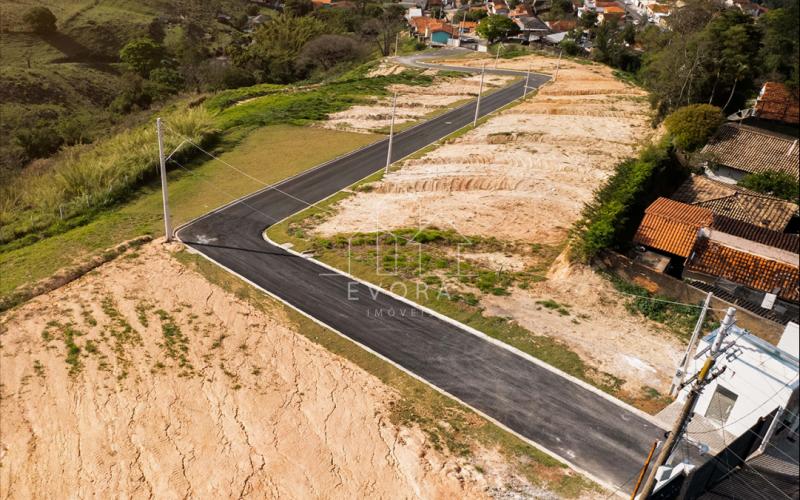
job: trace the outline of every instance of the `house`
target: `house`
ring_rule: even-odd
[[[645,14],[650,22],[657,24],[661,24],[663,19],[671,14],[671,9],[669,5],[662,4],[658,3],[650,3],[645,6]]]
[[[513,19],[515,23],[520,29],[520,37],[526,41],[533,39],[547,35],[550,31],[547,25],[537,17],[529,16],[521,16]]]
[[[520,3],[507,16],[513,19],[524,17],[529,17],[534,15],[530,7],[525,3]]]
[[[797,253],[729,234],[713,228],[702,228],[684,265],[682,276],[684,280],[701,282],[724,291],[752,304],[760,304],[763,309],[771,310],[784,318],[795,318],[800,304],[800,278],[798,257]]]
[[[411,20],[412,31],[414,35],[424,40],[429,40],[430,44],[441,45],[447,45],[451,39],[458,38],[458,29],[445,21],[428,17],[413,17]]]
[[[710,209],[715,216],[723,216],[781,233],[796,231],[800,224],[798,216],[798,204],[745,189],[738,186],[717,181],[701,175],[692,175],[670,196],[673,200],[695,206]]]
[[[723,124],[702,151],[703,155],[711,160],[706,169],[707,176],[724,182],[735,183],[748,174],[775,171],[787,173],[796,179],[800,178],[800,150],[797,139],[787,136],[744,125],[729,124]]]
[[[502,0],[496,0],[489,3],[488,6],[489,12],[490,14],[508,16],[510,10],[507,4]]]
[[[725,369],[703,389],[693,410],[694,415],[710,421],[734,436],[738,436],[748,431],[760,418],[780,409],[786,410],[783,414],[784,425],[797,432],[798,400],[798,347],[799,343],[797,323],[790,323],[776,347],[771,344],[734,325],[730,327],[726,336],[719,341],[725,352],[715,361],[715,369]],[[705,362],[711,347],[718,339],[720,332],[718,328],[698,342],[697,353],[705,353],[691,356],[687,379],[695,375]],[[686,386],[678,395],[678,401],[684,401],[691,387]]]
[[[634,243],[656,250],[674,257],[687,258],[690,254],[699,230],[704,227],[710,227],[713,221],[713,212],[706,208],[687,205],[667,198],[660,197],[645,210],[645,215],[636,232],[633,239]]]
[[[615,4],[616,5],[601,6],[603,7],[598,6],[597,10],[598,14],[597,18],[599,23],[608,22],[615,20],[624,20],[626,13],[625,9]]]
[[[577,21],[573,19],[561,19],[563,20],[549,21],[546,23],[552,32],[556,33],[563,32],[567,32],[575,29],[577,25]]]
[[[783,83],[767,82],[762,86],[754,107],[754,116],[761,119],[780,122],[795,125],[800,124],[800,92],[791,92]]]
[[[459,33],[464,34],[474,34],[478,24],[479,23],[470,21],[461,21],[458,25],[458,29]]]

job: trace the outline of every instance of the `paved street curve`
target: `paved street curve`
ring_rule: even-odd
[[[341,190],[385,166],[388,144],[383,140],[239,200],[188,223],[177,231],[177,237],[191,248],[351,340],[376,353],[547,450],[607,485],[622,486],[628,490],[654,438],[660,437],[664,431],[630,409],[565,376],[507,348],[380,291],[265,241],[262,234],[267,227]],[[394,136],[393,160],[400,159],[471,123],[476,105],[469,103]],[[521,98],[523,82],[517,81],[481,99],[481,116]],[[530,86],[540,86],[548,80],[547,76],[531,74]]]

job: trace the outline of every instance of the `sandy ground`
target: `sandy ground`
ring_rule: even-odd
[[[417,121],[430,114],[460,101],[473,98],[477,95],[480,85],[480,75],[473,75],[459,78],[449,77],[436,79],[434,84],[424,87],[401,85],[394,85],[389,88],[389,92],[397,92],[395,125]],[[364,133],[387,129],[390,124],[392,108],[392,97],[377,99],[374,103],[354,106],[344,111],[332,114],[329,119],[318,125],[323,127]],[[486,75],[484,82],[484,91],[501,86],[512,78],[503,76]],[[383,64],[370,74],[375,75],[386,75],[398,73],[408,68],[399,65]],[[429,71],[430,75],[436,75],[437,71]]]
[[[649,109],[644,91],[616,79],[608,67],[561,61],[557,81],[545,85],[534,97],[489,119],[486,123],[418,159],[408,160],[384,179],[335,206],[335,213],[316,228],[317,234],[328,235],[344,232],[389,230],[402,227],[431,226],[457,230],[462,233],[511,241],[555,245],[563,243],[582,208],[620,160],[634,155],[637,149],[655,133],[649,126]],[[665,392],[682,347],[657,325],[627,313],[609,284],[588,269],[578,266],[551,273],[549,280],[502,297],[488,296],[481,298],[487,314],[511,317],[534,333],[551,335],[565,341],[592,365],[627,380],[626,388],[634,392],[647,385]],[[500,62],[500,67],[555,73],[556,60],[538,55]],[[551,299],[581,309],[581,317],[565,316],[536,305],[536,301]],[[459,60],[453,64],[480,66],[481,60]],[[500,264],[505,270],[514,269],[507,256]],[[608,296],[608,304],[598,301],[598,296]]]
[[[219,288],[171,258],[157,242],[103,266],[63,288],[37,298],[1,317],[0,498],[126,497],[131,498],[225,497],[352,498],[475,498],[508,496],[506,465],[495,452],[481,452],[484,474],[463,461],[432,450],[421,429],[394,426],[390,421],[388,405],[399,396],[363,370],[299,336],[279,308],[268,315]],[[553,496],[513,479],[520,490],[538,498]],[[68,346],[71,341],[81,350],[70,365]]]

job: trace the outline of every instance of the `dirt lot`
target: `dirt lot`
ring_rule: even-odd
[[[65,498],[73,496],[170,498],[189,496],[201,498],[241,496],[307,498],[321,496],[339,498],[477,498],[508,495],[509,480],[530,496],[552,499],[553,495],[513,477],[497,452],[481,451],[466,460],[435,451],[420,428],[393,425],[388,414],[399,396],[373,376],[300,335],[280,307],[268,314],[217,286],[170,256],[155,242],[104,265],[67,286],[37,298],[1,317],[0,494],[3,498]]]
[[[382,180],[335,205],[333,214],[316,227],[316,235],[328,236],[339,233],[383,231],[412,227],[433,227],[455,230],[467,236],[492,237],[511,242],[554,247],[564,244],[569,229],[596,188],[609,176],[617,162],[631,155],[655,133],[649,126],[649,110],[645,92],[615,78],[607,67],[562,60],[557,80],[548,84],[527,101],[495,115],[478,128],[448,142],[420,158],[408,160]],[[625,380],[624,388],[633,394],[648,386],[664,392],[667,388],[682,346],[663,326],[629,314],[612,286],[588,268],[559,263],[548,274],[548,279],[503,296],[485,295],[479,297],[486,316],[509,317],[532,332],[563,340],[589,364]],[[499,62],[503,67],[554,73],[557,60],[538,55]],[[523,256],[510,254],[499,256],[471,256],[506,270],[522,266]],[[539,303],[548,300],[568,305],[572,314],[562,314]],[[459,60],[455,64],[480,66],[480,60]]]
[[[395,120],[395,125],[418,121],[428,115],[436,112],[461,101],[473,98],[477,95],[480,84],[480,76],[474,75],[463,77],[445,76],[436,78],[434,83],[427,87],[422,87],[403,85],[392,85],[389,92],[397,92],[397,106]],[[374,103],[354,106],[344,111],[332,114],[327,121],[320,123],[322,127],[359,132],[387,131],[390,124],[392,108],[392,97],[382,99],[378,99]],[[406,69],[405,67],[391,64],[383,64],[370,73],[374,75],[384,75],[393,74]],[[484,82],[484,91],[503,85],[510,77],[487,75]],[[428,71],[427,74],[438,75],[438,71]]]

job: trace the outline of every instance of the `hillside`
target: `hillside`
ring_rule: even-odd
[[[119,49],[130,40],[150,34],[154,23],[162,29],[165,41],[177,37],[188,19],[203,32],[204,43],[210,51],[227,43],[232,28],[215,20],[216,12],[227,12],[232,15],[242,14],[249,3],[245,0],[206,1],[196,0],[145,0],[141,1],[109,0],[54,0],[38,1],[24,0],[15,2],[0,2],[0,54],[3,60],[0,77],[0,176],[17,171],[36,156],[20,144],[19,134],[41,130],[53,136],[60,136],[67,142],[83,142],[101,134],[102,130],[123,121],[119,113],[114,113],[109,107],[116,97],[129,88],[132,82],[126,79],[118,58]],[[46,34],[33,33],[23,20],[24,13],[34,5],[43,5],[50,9],[56,17],[57,32]]]

